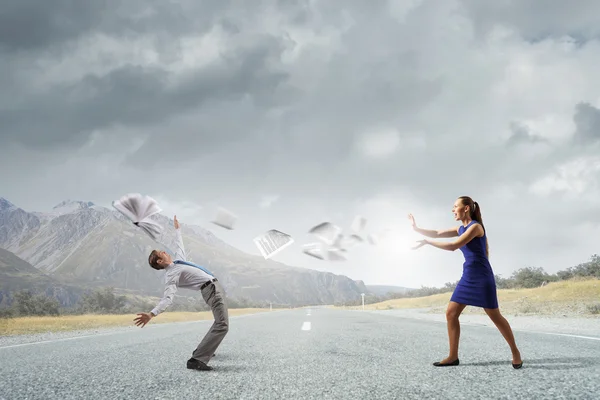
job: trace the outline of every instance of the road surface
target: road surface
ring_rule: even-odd
[[[28,343],[0,342],[0,399],[337,399],[592,399],[600,393],[600,335],[579,337],[515,331],[524,361],[522,370],[512,369],[509,349],[497,330],[484,326],[464,325],[461,332],[461,365],[457,367],[435,368],[431,363],[446,357],[448,348],[446,326],[440,322],[407,318],[390,313],[313,308],[269,312],[231,318],[230,331],[211,363],[213,371],[186,370],[186,361],[212,321],[165,324],[150,324],[143,328],[132,327],[108,330],[96,335]]]

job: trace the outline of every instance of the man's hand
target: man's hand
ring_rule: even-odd
[[[175,229],[179,229],[180,227],[179,223],[175,214],[174,219],[174,225]]]
[[[137,313],[138,317],[134,319],[135,325],[138,326],[142,325],[140,326],[143,328],[154,316],[152,313]]]

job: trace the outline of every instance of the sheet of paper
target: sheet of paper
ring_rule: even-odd
[[[277,254],[287,247],[294,243],[294,239],[289,235],[277,230],[273,229],[266,232],[265,233],[254,238],[254,242],[265,259],[270,258]]]
[[[359,215],[354,218],[354,219],[352,223],[351,228],[355,233],[359,233],[363,231],[365,228],[367,222],[366,218],[363,217]]]
[[[331,261],[346,261],[347,259],[346,252],[342,249],[329,248],[327,254],[328,252],[328,259]]]
[[[303,245],[303,253],[318,259],[323,260],[325,259],[326,250],[324,247],[326,246],[322,243],[316,242],[314,243],[310,243]]]
[[[344,240],[342,248],[351,248],[363,243],[364,239],[358,235],[354,234],[347,236]]]
[[[237,221],[237,216],[228,210],[227,210],[219,206],[215,220],[211,221],[214,224],[229,230],[233,230],[234,226]]]
[[[368,234],[367,237],[368,242],[372,245],[377,245],[378,241],[378,237],[376,235],[372,234]]]
[[[340,227],[328,222],[324,222],[315,226],[309,230],[309,234],[310,233],[326,243],[332,245],[342,231]]]

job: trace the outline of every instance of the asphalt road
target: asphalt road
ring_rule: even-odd
[[[600,340],[517,331],[516,335],[524,360],[522,370],[513,370],[509,349],[497,330],[483,326],[462,326],[461,365],[457,367],[435,368],[431,363],[447,356],[447,334],[445,325],[439,322],[406,318],[391,314],[356,311],[340,311],[319,308],[277,311],[231,318],[230,331],[211,363],[213,371],[186,370],[186,361],[212,321],[148,325],[142,329],[136,327],[111,331],[96,335],[35,343],[0,345],[0,399],[326,399],[597,399],[600,395]]]

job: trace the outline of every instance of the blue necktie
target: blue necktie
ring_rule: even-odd
[[[198,268],[202,270],[208,274],[214,277],[214,276],[211,272],[204,268],[198,265],[191,262],[179,260],[175,260],[174,263],[177,264],[183,264]]]

